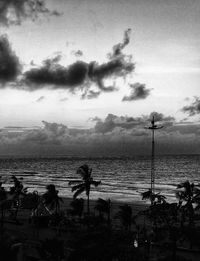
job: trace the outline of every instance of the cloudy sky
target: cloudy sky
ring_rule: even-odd
[[[1,130],[0,141],[3,145],[0,149],[1,154],[31,153],[44,154],[50,153],[75,155],[79,152],[84,153],[87,146],[87,153],[128,155],[132,153],[142,154],[149,146],[149,134],[144,128],[153,112],[157,112],[157,120],[166,127],[158,133],[158,153],[199,153],[200,129],[199,123],[200,101],[198,86],[200,79],[200,58],[199,54],[200,38],[200,2],[196,0],[80,0],[30,0],[10,1],[0,0],[0,93],[1,97],[0,108]]]

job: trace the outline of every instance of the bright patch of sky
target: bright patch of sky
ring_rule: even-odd
[[[105,62],[107,53],[111,51],[113,46],[122,41],[125,29],[132,28],[131,40],[124,50],[125,54],[132,54],[136,65],[135,73],[125,81],[121,80],[115,82],[119,90],[115,92],[101,94],[97,99],[84,100],[80,99],[80,95],[71,94],[66,90],[51,90],[44,89],[32,92],[7,89],[0,90],[1,99],[0,110],[1,126],[12,125],[26,126],[41,125],[41,121],[58,122],[72,126],[76,125],[87,127],[92,126],[88,118],[97,116],[103,118],[109,113],[120,115],[126,115],[137,116],[155,111],[174,116],[179,120],[186,116],[179,110],[187,103],[184,98],[198,95],[200,78],[200,59],[199,55],[200,37],[200,0],[139,0],[135,1],[127,0],[97,0],[71,0],[67,1],[61,0],[57,1],[47,1],[48,6],[62,12],[61,16],[42,18],[36,21],[25,20],[20,26],[12,26],[8,28],[1,28],[1,33],[7,33],[13,48],[23,64],[25,70],[30,69],[30,63],[40,66],[43,60],[59,53],[63,54],[62,65],[70,64],[77,60],[72,51],[82,50],[83,54],[79,59],[86,62],[95,61],[100,63]],[[129,83],[140,82],[146,84],[147,88],[152,89],[151,94],[145,99],[127,102],[122,102],[122,97],[129,93]],[[44,97],[41,101],[37,102],[40,97]]]

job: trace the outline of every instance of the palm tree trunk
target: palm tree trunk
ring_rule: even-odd
[[[89,198],[89,194],[88,192],[87,199],[87,214],[90,215],[90,211]]]
[[[108,211],[108,224],[110,227],[111,223],[110,212],[110,208]]]
[[[190,203],[189,210],[189,226],[192,227],[194,226],[194,211],[192,203]]]
[[[110,227],[111,223],[111,203],[109,198],[108,203],[108,214],[107,212],[108,216],[108,224]]]
[[[3,204],[1,207],[1,233],[3,231],[4,221],[4,213]]]

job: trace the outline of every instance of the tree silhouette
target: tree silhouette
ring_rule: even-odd
[[[40,196],[39,196],[37,191],[33,191],[33,192],[30,193],[30,192],[25,195],[21,200],[21,207],[24,209],[28,209],[33,211],[33,212],[37,209],[39,202]]]
[[[72,208],[70,211],[72,215],[76,215],[79,216],[80,219],[83,213],[84,205],[84,199],[82,198],[75,198],[77,199],[73,199],[73,200],[70,204]]]
[[[4,208],[5,202],[7,198],[7,195],[5,190],[3,186],[1,185],[3,184],[0,180],[0,201],[1,217],[1,228],[3,227],[4,221]]]
[[[99,215],[101,216],[103,212],[104,213],[107,215],[107,221],[109,225],[110,223],[110,215],[111,207],[111,203],[110,199],[106,200],[105,200],[101,198],[99,198],[96,204],[95,209],[99,211]]]
[[[80,174],[82,178],[82,180],[74,180],[69,182],[69,185],[76,184],[77,184],[72,187],[72,192],[76,191],[75,192],[73,196],[75,200],[76,199],[78,195],[79,195],[85,191],[86,192],[87,200],[87,212],[89,216],[90,210],[89,199],[91,187],[92,185],[96,187],[102,182],[100,181],[94,181],[91,175],[92,173],[92,168],[88,168],[90,167],[86,164],[80,166],[77,171],[77,174]]]
[[[132,214],[132,210],[131,206],[127,205],[129,204],[125,204],[119,207],[120,209],[118,213],[117,212],[117,217],[119,217],[123,226],[126,228],[124,229],[130,230],[131,228],[132,221],[133,219]]]
[[[19,178],[19,180],[14,174],[13,176],[12,174],[11,179],[14,184],[11,188],[10,186],[10,191],[9,193],[12,197],[12,207],[13,212],[11,213],[13,217],[13,219],[17,219],[17,215],[19,210],[21,199],[22,198],[27,194],[27,189],[29,188],[24,188],[24,187],[22,183],[23,178]]]
[[[51,185],[47,185],[46,188],[47,191],[42,195],[43,203],[47,211],[51,214],[54,212],[56,212],[57,213],[60,209],[60,202],[63,202],[62,198],[59,197],[58,194],[59,191],[57,190],[56,189],[54,184],[49,184]]]
[[[142,193],[142,200],[150,200],[150,201],[154,203],[152,204],[159,204],[166,203],[166,197],[164,195],[160,195],[160,193],[152,193],[152,192],[149,188],[149,190]]]
[[[194,225],[194,209],[193,205],[194,203],[197,204],[197,210],[200,206],[200,186],[197,186],[193,184],[195,183],[190,183],[188,180],[184,182],[179,184],[177,187],[176,197],[179,199],[179,204],[180,210],[181,208],[184,213],[186,209],[187,214],[188,212],[189,220],[189,224],[190,226]],[[186,203],[183,205],[184,201]]]

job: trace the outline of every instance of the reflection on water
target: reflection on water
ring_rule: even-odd
[[[37,190],[41,192],[45,190],[45,186],[50,183],[54,183],[59,190],[61,195],[66,196],[72,196],[71,189],[68,185],[68,181],[73,178],[80,178],[76,173],[76,169],[81,165],[86,163],[93,168],[93,175],[95,179],[102,181],[102,184],[91,193],[91,198],[95,198],[100,197],[105,198],[109,198],[122,201],[125,200],[131,201],[140,200],[141,198],[140,194],[142,192],[150,187],[150,168],[151,166],[150,157],[144,156],[138,157],[126,158],[97,158],[93,159],[67,158],[4,158],[0,159],[0,174],[8,187],[10,183],[10,176],[14,174],[18,177],[23,177],[25,186],[29,187],[29,191]],[[200,183],[200,155],[182,155],[180,156],[158,156],[155,161],[156,171],[156,190],[162,192],[170,201],[174,201],[174,191],[177,184],[183,181],[188,180],[196,183]]]

